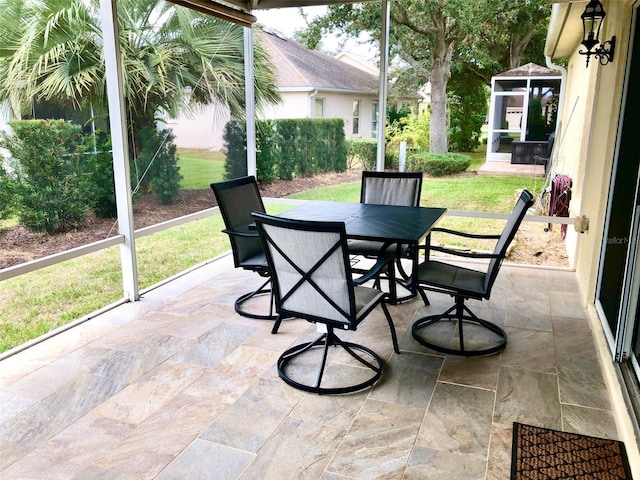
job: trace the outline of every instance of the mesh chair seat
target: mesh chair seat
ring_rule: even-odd
[[[247,268],[258,271],[261,267],[263,269],[265,274],[268,274],[268,264],[267,259],[264,253],[260,253],[246,258],[239,261],[238,266],[242,268]]]
[[[486,273],[434,260],[430,260],[421,264],[418,269],[418,282],[428,282],[431,286],[435,287],[439,286],[444,289],[455,289],[462,294],[467,295],[471,298],[481,299],[485,292],[485,285]]]

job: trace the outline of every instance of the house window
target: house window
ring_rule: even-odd
[[[324,103],[325,99],[323,98],[315,98],[315,104],[314,117],[319,118],[323,118],[324,116]]]
[[[359,128],[360,106],[360,100],[354,100],[353,105],[353,113],[352,130],[352,134],[355,135],[359,134]]]
[[[379,111],[378,108],[378,102],[373,102],[372,107],[372,117],[371,132],[371,136],[375,138],[377,134],[378,122]]]

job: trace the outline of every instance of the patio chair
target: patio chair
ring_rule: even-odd
[[[406,206],[419,206],[422,183],[422,172],[385,172],[363,171],[362,175],[360,203]],[[406,281],[410,278],[410,274],[405,271],[401,262],[402,259],[413,258],[409,246],[405,244],[399,245],[395,244],[387,245],[383,242],[363,240],[349,240],[349,254],[373,259],[382,254],[394,253],[396,257],[396,266],[399,276],[395,277],[398,284],[406,287]],[[413,294],[398,298],[396,284],[389,284],[392,303],[406,300],[413,297]],[[414,263],[413,268],[418,267]]]
[[[463,252],[431,245],[430,250],[440,252],[457,257],[477,259],[489,259],[488,268],[483,272],[436,260],[432,258],[418,266],[418,290],[422,296],[425,290],[449,294],[455,299],[454,305],[443,313],[421,317],[412,324],[412,336],[420,344],[436,351],[454,355],[474,356],[489,355],[499,352],[506,346],[507,338],[506,334],[500,326],[478,317],[465,305],[465,299],[489,300],[492,288],[508,249],[527,211],[533,204],[533,195],[525,189],[521,194],[507,222],[501,235],[479,235],[438,228],[432,230],[468,238],[496,240],[496,244],[492,254]],[[473,343],[470,349],[465,342],[464,327],[468,323],[476,326],[472,332],[467,332]],[[452,321],[446,327],[441,322],[445,320]],[[457,325],[457,343],[455,337],[455,321]],[[428,331],[430,336],[423,335]]]
[[[344,223],[294,220],[253,213],[272,273],[275,302],[278,315],[277,326],[285,318],[301,318],[316,324],[321,336],[312,341],[296,345],[284,352],[277,361],[278,375],[288,384],[298,389],[319,394],[340,394],[358,391],[373,385],[381,376],[383,362],[379,355],[367,347],[343,340],[336,334],[335,330],[354,330],[380,304],[390,328],[394,351],[399,353],[398,341],[392,320],[384,301],[386,294],[377,289],[361,286],[393,262],[393,255],[381,257],[373,268],[360,278],[353,280],[347,248],[347,240]],[[345,385],[326,371],[328,351],[331,346],[339,347],[358,362],[357,377],[353,383]],[[316,358],[320,356],[317,374],[309,369],[309,364],[315,365]]]
[[[260,287],[239,297],[234,304],[235,311],[240,315],[254,319],[273,320],[277,318],[273,311],[273,299],[272,294],[270,272],[258,232],[248,227],[254,222],[250,214],[254,211],[261,212],[265,211],[255,177],[247,176],[223,182],[213,183],[210,186],[213,191],[226,227],[223,232],[229,235],[235,268],[240,268],[254,272],[267,279]],[[263,314],[247,311],[244,304],[255,297],[266,294],[270,294],[269,313]]]

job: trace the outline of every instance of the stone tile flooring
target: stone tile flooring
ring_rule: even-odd
[[[271,322],[246,319],[233,313],[233,300],[260,280],[252,273],[234,270],[228,256],[145,294],[140,302],[122,305],[0,362],[0,478],[7,479],[360,479],[508,479],[513,421],[604,437],[618,438],[586,314],[581,307],[573,272],[507,267],[501,270],[491,302],[470,302],[475,312],[504,326],[510,339],[502,354],[484,358],[458,358],[429,352],[412,338],[409,327],[416,315],[445,310],[451,302],[447,296],[430,294],[431,306],[425,308],[418,298],[390,308],[400,338],[401,354],[394,354],[383,312],[374,312],[350,338],[375,350],[387,361],[382,379],[372,389],[346,396],[319,396],[294,390],[279,379],[274,365],[281,351],[313,332],[314,326],[301,320],[286,320],[277,335],[270,334]],[[345,375],[358,368],[337,354],[329,367]]]

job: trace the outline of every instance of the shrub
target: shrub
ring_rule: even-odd
[[[247,155],[245,127],[244,123],[237,120],[230,120],[225,126],[225,130],[223,136],[225,149],[227,153],[224,167],[226,180],[241,177],[247,175]]]
[[[411,114],[403,117],[389,124],[386,130],[387,145],[398,147],[401,142],[406,142],[408,149],[417,148],[425,150],[429,150],[430,132],[430,112],[426,110],[419,114]]]
[[[375,170],[377,159],[377,140],[373,139],[364,138],[360,139],[354,139],[346,140],[347,152],[347,160],[349,168],[353,168],[354,162],[359,161],[363,170]]]
[[[413,171],[423,171],[432,176],[441,176],[457,174],[466,170],[471,164],[471,158],[466,155],[456,153],[436,154],[422,151],[408,156],[408,170]]]
[[[256,135],[256,166],[258,181],[267,184],[276,178],[290,180],[297,176],[311,176],[321,172],[335,171],[340,172],[346,170],[347,158],[343,119],[277,119],[257,122]],[[227,153],[225,164],[225,178],[229,179],[246,175],[246,137],[244,131],[244,125],[236,121],[227,123],[224,136]]]
[[[175,137],[170,129],[158,131],[153,127],[143,127],[139,133],[141,148],[138,158],[138,168],[140,177],[140,187],[154,193],[156,197],[163,204],[170,204],[178,193],[180,189],[180,181],[182,177],[179,172],[178,159],[176,152],[176,147],[173,141]]]
[[[2,164],[2,158],[0,155],[0,220],[5,220],[12,216],[14,212],[15,198],[15,190],[16,186],[14,181],[10,178]]]
[[[85,157],[91,160],[90,165],[92,184],[92,199],[93,211],[97,217],[104,218],[113,218],[117,216],[116,197],[114,180],[113,159],[110,142],[107,136],[99,132],[95,135],[86,135],[83,140],[86,152]]]
[[[92,204],[90,167],[82,154],[81,127],[62,120],[30,120],[10,122],[14,134],[1,133],[0,146],[8,150],[11,155],[12,175],[15,175],[16,209],[20,223],[29,229],[51,233],[61,232],[78,227]]]
[[[257,182],[263,184],[267,184],[272,182],[277,178],[276,167],[279,163],[280,158],[279,143],[279,139],[275,122],[271,120],[266,120],[257,122],[259,145],[257,145],[256,160]],[[246,164],[246,154],[245,156],[245,166]]]

